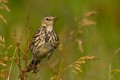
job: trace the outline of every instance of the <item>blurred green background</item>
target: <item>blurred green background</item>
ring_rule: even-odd
[[[54,67],[58,69],[60,60],[63,58],[63,67],[64,67],[75,61],[81,57],[83,56],[92,55],[96,56],[100,60],[92,61],[88,62],[82,66],[83,73],[79,72],[78,73],[78,74],[73,73],[72,71],[68,70],[63,74],[63,80],[115,80],[120,80],[120,73],[115,74],[109,79],[108,72],[109,74],[110,63],[111,65],[111,69],[120,69],[120,57],[119,50],[113,57],[113,55],[120,47],[120,0],[34,0],[30,0],[29,10],[30,14],[30,26],[31,28],[30,35],[31,39],[33,35],[40,25],[41,20],[44,16],[49,15],[54,15],[58,17],[60,19],[56,22],[55,26],[55,30],[60,37],[61,44],[59,48],[55,51],[51,58],[52,63],[53,62],[58,59],[58,64]],[[27,19],[26,18],[26,1],[24,0],[10,0],[7,4],[10,9],[9,13],[5,11],[0,11],[0,12],[6,19],[8,23],[6,24],[0,20],[0,35],[5,37],[5,44],[7,45],[11,45],[9,44],[15,45],[16,42],[19,42],[20,37],[22,36],[21,45],[23,50],[26,50],[27,29],[26,26]],[[94,16],[90,17],[90,19],[94,21],[96,25],[85,26],[79,29],[80,25],[80,21],[84,18],[84,14],[90,11],[94,11],[98,13]],[[52,75],[52,73],[49,68],[45,66],[40,68],[39,73],[43,79],[44,80],[49,80]],[[10,80],[18,80],[19,70],[15,61],[11,73]],[[28,80],[39,80],[34,74],[30,73],[28,75]],[[12,56],[13,56],[14,49],[14,45],[9,51],[7,55]],[[78,44],[76,40],[78,40],[82,41],[82,46],[83,50],[81,51]],[[17,39],[15,39],[14,34],[14,30],[16,30],[17,34]],[[83,32],[79,34],[77,33],[78,29],[82,31]],[[9,65],[11,62],[10,60],[6,69],[9,70]],[[31,59],[31,54],[27,54],[29,55],[29,62]],[[3,79],[4,80],[2,77],[1,80]]]

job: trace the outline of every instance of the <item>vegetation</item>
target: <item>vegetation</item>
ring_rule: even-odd
[[[6,0],[0,0],[0,80],[56,80],[119,80],[120,78],[119,58],[120,48],[120,42],[119,31],[120,33],[119,24],[119,1],[115,0],[97,1],[96,0],[90,1],[86,1],[78,0],[80,1],[66,0],[53,0],[49,1],[45,0],[41,1],[41,0],[34,1],[26,0],[15,1],[15,0],[10,1]],[[59,19],[55,25],[55,29],[58,34],[60,38],[60,44],[52,56],[48,63],[46,59],[42,61],[39,67],[39,71],[37,74],[31,73],[33,72],[27,73],[25,70],[27,66],[31,59],[31,53],[29,49],[31,39],[34,33],[40,25],[40,20],[47,15],[56,15]]]

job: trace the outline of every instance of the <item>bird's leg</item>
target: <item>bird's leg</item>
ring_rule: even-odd
[[[47,57],[48,61],[47,62],[51,61],[50,60],[50,58],[52,54],[52,53],[53,52],[49,53]]]

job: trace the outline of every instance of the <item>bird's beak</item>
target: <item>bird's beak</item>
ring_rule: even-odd
[[[58,18],[56,17],[54,17],[54,20],[58,20]]]

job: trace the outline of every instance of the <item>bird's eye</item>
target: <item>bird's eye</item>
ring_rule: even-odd
[[[47,19],[46,17],[46,21],[49,21],[48,17]]]

